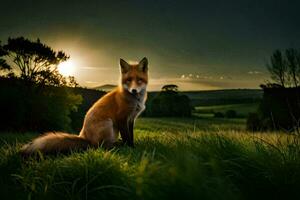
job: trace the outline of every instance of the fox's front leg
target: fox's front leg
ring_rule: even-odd
[[[131,125],[129,124],[131,124],[128,120],[124,120],[119,126],[120,132],[123,142],[129,146],[133,147],[134,146],[133,143],[133,133],[132,135],[130,130]]]
[[[130,135],[129,142],[129,146],[134,147],[134,120],[129,120],[128,124],[129,128],[129,137]]]

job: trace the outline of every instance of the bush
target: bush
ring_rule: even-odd
[[[71,124],[73,131],[78,132],[81,130],[83,123],[84,118],[86,113],[98,99],[100,99],[106,92],[94,90],[93,89],[81,88],[68,88],[72,93],[82,96],[82,102],[79,106],[78,104],[78,109],[71,112],[70,117],[72,122],[71,123]]]
[[[65,87],[42,86],[31,83],[28,83],[18,79],[6,79],[0,78],[0,111],[1,115],[0,128],[2,130],[17,131],[58,131],[71,130],[71,122],[70,115],[71,111],[75,111],[82,100],[82,97],[73,93]]]
[[[260,119],[258,114],[256,113],[249,113],[247,120],[246,125],[247,130],[252,131],[258,131],[262,129],[261,119]]]
[[[224,114],[221,112],[215,112],[214,114],[214,118],[224,118]]]
[[[259,108],[259,113],[261,117],[262,124],[262,128],[266,128],[272,130],[276,129],[277,130],[282,130],[293,131],[295,127],[299,125],[298,123],[300,120],[300,88],[278,88],[271,85],[271,86],[263,88],[264,92],[263,98]]]
[[[228,110],[227,112],[226,110],[225,117],[228,118],[236,118],[237,116],[237,114],[235,110]]]
[[[185,95],[180,95],[179,93],[172,91],[162,91],[147,101],[146,110],[144,116],[159,117],[189,117],[191,116],[192,108],[190,104],[190,99]]]

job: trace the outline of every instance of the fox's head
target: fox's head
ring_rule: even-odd
[[[126,90],[130,93],[135,95],[145,91],[148,83],[148,62],[147,58],[143,58],[140,62],[136,63],[128,63],[122,59],[120,59],[121,79],[121,84],[124,90]]]

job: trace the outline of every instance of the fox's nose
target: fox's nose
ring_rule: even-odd
[[[137,93],[137,90],[136,89],[132,89],[132,93],[135,94]]]

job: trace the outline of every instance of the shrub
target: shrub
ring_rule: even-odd
[[[71,130],[71,125],[70,112],[76,110],[82,100],[82,97],[73,93],[65,87],[43,86],[25,82],[18,79],[8,79],[0,78],[0,111],[1,115],[0,128],[1,130],[39,131],[46,131]]]
[[[224,114],[221,112],[215,112],[214,115],[215,118],[224,118]]]
[[[84,118],[86,113],[96,101],[102,97],[106,92],[94,90],[93,89],[81,88],[68,88],[69,91],[75,94],[82,96],[82,102],[79,106],[78,104],[78,109],[71,112],[70,116],[72,123],[71,121],[72,130],[76,132],[78,132],[81,130],[83,123]]]
[[[179,93],[172,91],[162,91],[147,101],[147,109],[144,115],[144,116],[167,117],[187,117],[191,116],[192,107],[191,107],[190,103],[190,99],[185,95],[180,95]]]
[[[228,110],[227,112],[226,110],[225,117],[228,118],[236,118],[237,116],[237,114],[235,110]]]
[[[292,131],[297,126],[300,119],[300,88],[279,88],[270,86],[272,87],[263,87],[264,93],[263,98],[259,108],[259,113],[261,117],[262,125],[263,128],[274,129],[278,129]]]
[[[262,126],[261,119],[260,119],[258,114],[256,113],[249,113],[247,120],[246,125],[247,130],[252,131],[258,131],[262,129]]]

